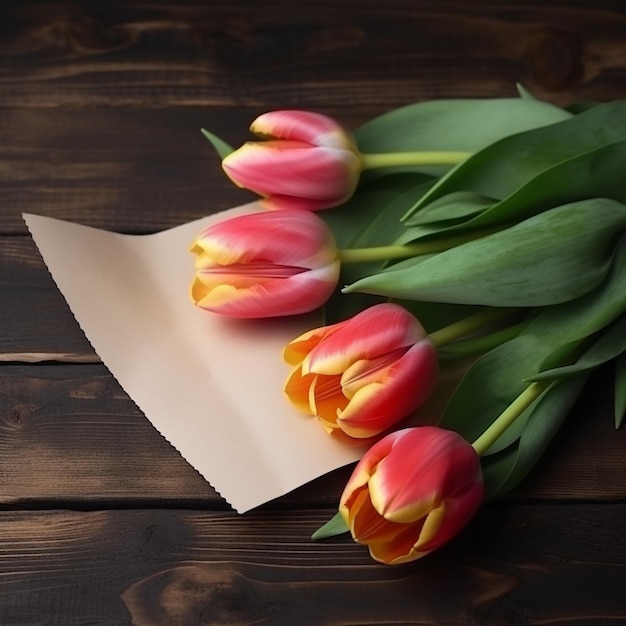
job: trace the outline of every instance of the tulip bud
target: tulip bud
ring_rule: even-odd
[[[383,438],[369,449],[356,466],[341,496],[339,510],[355,541],[368,546],[373,559],[386,564],[400,564],[418,559],[444,544],[462,529],[478,509],[483,499],[484,491],[482,473],[479,458],[473,447],[456,432],[433,426],[424,426],[397,431]]]
[[[269,209],[293,209],[318,210],[332,207],[342,203],[352,195],[358,182],[361,168],[361,159],[352,135],[331,118],[307,111],[285,110],[265,113],[252,122],[250,130],[267,141],[249,142],[227,156],[222,163],[223,169],[235,184],[263,196],[262,204]]]
[[[242,215],[215,223],[207,228],[196,240],[191,251],[197,255],[195,277],[191,290],[192,299],[199,307],[231,317],[248,318],[284,316],[312,311],[326,302],[337,285],[340,267],[339,254],[332,234],[323,221],[313,213],[301,210],[288,210],[279,212],[260,212]]]
[[[367,438],[378,435],[417,409],[430,396],[438,377],[438,366],[436,350],[420,323],[405,309],[392,303],[384,303],[366,309],[348,320],[307,332],[289,343],[284,352],[284,360],[295,367],[285,386],[285,392],[292,405],[302,412],[316,416],[329,432],[340,431],[354,438]]]

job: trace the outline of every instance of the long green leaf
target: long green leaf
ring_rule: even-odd
[[[509,224],[532,216],[559,205],[596,197],[609,198],[626,203],[626,187],[623,183],[623,171],[626,160],[626,140],[597,148],[563,161],[539,173],[498,203],[494,201],[469,191],[448,194],[425,206],[406,222],[409,227],[433,221],[433,215],[441,220],[447,214],[456,221],[437,231],[436,236],[449,235],[459,232],[496,225]],[[457,197],[466,198],[466,218],[458,223],[459,209]],[[403,234],[402,243],[410,240]]]
[[[524,389],[528,385],[523,381],[527,374],[537,372],[546,356],[550,353],[554,346],[527,334],[521,334],[515,338],[502,344],[483,355],[473,364],[456,389],[442,415],[439,425],[458,432],[469,441],[475,441]],[[500,438],[489,450],[489,454],[493,454],[510,445],[520,434],[525,419],[521,416]]]
[[[447,194],[457,191],[470,191],[498,199],[504,199],[532,178],[560,162],[603,146],[626,140],[626,100],[616,101],[592,108],[580,114],[560,122],[506,137],[478,152],[445,175],[405,216],[407,218],[421,207]]]
[[[471,440],[476,438],[523,389],[523,380],[541,379],[538,372],[565,362],[582,341],[606,327],[607,331],[599,342],[580,358],[580,364],[565,368],[560,375],[576,375],[615,357],[622,352],[626,339],[626,331],[623,320],[626,309],[626,236],[622,236],[618,244],[618,250],[609,275],[597,289],[574,301],[541,309],[532,314],[517,338],[494,349],[479,358],[457,388],[442,417],[442,425],[458,430]],[[521,433],[524,423],[523,416],[506,432],[488,453],[493,454],[511,444]],[[626,375],[622,385],[626,394]],[[616,415],[623,416],[616,408]]]
[[[523,98],[505,98],[501,99],[456,99],[421,102],[396,109],[371,120],[356,130],[354,134],[359,148],[363,153],[373,153],[419,151],[460,151],[475,152],[509,135],[552,124],[570,118],[571,114],[560,108],[544,102]],[[450,167],[424,167],[420,170],[438,177]]]
[[[575,363],[542,371],[526,378],[530,381],[555,380],[572,377],[580,373],[590,371],[616,358],[626,350],[626,316],[624,316],[614,324],[593,343]]]
[[[546,341],[554,341],[555,337],[561,343],[577,342],[599,331],[618,318],[626,309],[626,233],[618,239],[615,247],[616,251],[609,274],[598,287],[579,298],[546,308],[533,317],[529,322],[527,331]]]
[[[496,306],[544,306],[577,298],[600,283],[609,270],[612,253],[611,243],[618,231],[626,226],[626,206],[611,200],[599,198],[565,205],[537,215],[511,227],[442,252],[426,260],[415,258],[395,264],[380,272],[359,280],[344,288],[344,293],[361,292],[395,298],[438,301],[463,304],[478,304]]]
[[[495,200],[469,191],[461,191],[450,194],[439,199],[428,205],[416,214],[410,222],[407,222],[407,226],[413,226],[427,224],[457,222],[462,219],[464,224],[477,215],[484,213],[486,209],[494,204]],[[410,206],[407,202],[406,206]]]
[[[586,374],[581,374],[576,377],[553,385],[526,411],[524,425],[518,443],[493,456],[486,456],[481,459],[486,491],[486,498],[491,499],[503,496],[523,480],[545,452],[567,416],[583,388],[587,378]]]

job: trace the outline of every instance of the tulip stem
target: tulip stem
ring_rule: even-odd
[[[479,456],[484,455],[488,450],[506,430],[548,387],[552,381],[540,381],[531,383],[496,419],[471,445]]]
[[[488,308],[473,315],[431,333],[429,333],[429,337],[436,347],[441,347],[465,336],[517,311],[517,309],[501,308]]]
[[[420,243],[362,248],[343,249],[338,252],[341,263],[366,262],[375,262],[413,257],[441,252],[486,235],[493,233],[497,229],[486,229],[482,231],[466,233],[455,236]]]
[[[453,151],[418,151],[414,152],[384,153],[361,154],[362,164],[362,170],[399,166],[412,165],[455,165],[466,159],[473,154],[469,152]]]

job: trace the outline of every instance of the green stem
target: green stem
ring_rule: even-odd
[[[365,154],[361,154],[362,164],[362,169],[374,169],[388,167],[410,165],[455,165],[466,159],[473,154],[469,152],[453,151],[418,151],[414,152],[384,153]]]
[[[480,457],[482,456],[528,407],[545,391],[552,381],[541,381],[531,383],[499,416],[472,444],[472,446]]]
[[[476,232],[466,233],[446,238],[420,243],[363,248],[343,249],[338,252],[341,263],[367,262],[382,261],[406,258],[440,252],[492,233],[499,229],[492,228]]]
[[[429,337],[436,347],[441,347],[480,329],[517,311],[517,309],[499,308],[489,308],[431,333],[429,333]]]

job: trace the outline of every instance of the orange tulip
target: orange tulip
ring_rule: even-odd
[[[386,564],[401,564],[418,559],[441,546],[459,532],[477,511],[483,499],[484,491],[482,473],[479,458],[473,447],[456,432],[432,426],[402,429],[385,437],[370,448],[358,463],[341,496],[339,510],[355,541],[368,546],[373,559]]]
[[[191,290],[192,300],[201,308],[231,317],[252,318],[292,315],[312,311],[326,302],[337,285],[340,267],[339,254],[332,234],[323,221],[313,213],[301,210],[286,210],[279,213],[262,211],[227,219],[209,226],[195,241],[191,251],[197,255],[195,275]]]
[[[369,438],[379,434],[410,414],[426,400],[432,391],[438,378],[438,367],[436,350],[420,323],[405,309],[395,304],[385,303],[368,308],[346,321],[312,330],[291,341],[285,349],[284,360],[295,367],[285,386],[285,392],[292,405],[302,412],[316,416],[330,433],[338,430],[354,438]]]
[[[353,193],[357,185],[361,169],[361,159],[352,135],[333,119],[313,112],[293,110],[280,110],[266,113],[260,116],[251,124],[250,131],[266,140],[247,143],[224,158],[222,166],[229,178],[239,186],[253,191],[264,197],[261,204],[270,209],[296,209],[317,210],[333,207],[348,199]]]

